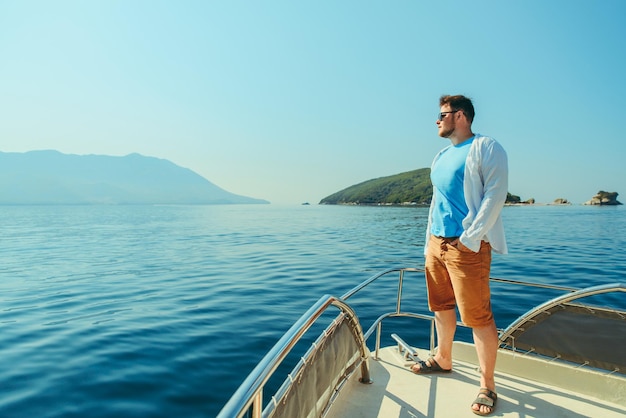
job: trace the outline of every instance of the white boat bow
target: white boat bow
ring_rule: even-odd
[[[454,341],[453,373],[417,375],[410,371],[410,365],[433,354],[435,349],[434,316],[402,311],[404,275],[408,273],[420,273],[419,268],[388,269],[368,279],[341,297],[324,296],[305,313],[277,343],[250,374],[220,412],[218,418],[250,417],[255,418],[327,417],[332,418],[375,417],[388,418],[473,416],[469,406],[478,393],[479,377],[476,354],[473,343]],[[562,295],[539,304],[501,331],[496,373],[498,400],[491,417],[625,417],[626,410],[626,311],[623,307],[625,286],[617,283],[577,290],[526,282],[492,279],[506,285],[542,287],[563,291]],[[398,273],[396,310],[382,313],[364,333],[357,315],[348,300],[377,281],[394,273]],[[338,307],[339,313],[317,338],[274,394],[264,394],[264,387],[304,335],[325,315],[330,307]],[[380,346],[384,323],[392,318],[409,318],[429,328],[430,342],[427,347],[414,347],[397,334],[393,335],[394,343],[385,347]],[[618,304],[598,305],[598,295],[611,294]]]

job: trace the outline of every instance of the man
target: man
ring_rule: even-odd
[[[433,196],[430,208],[426,238],[425,257],[425,271],[428,294],[429,309],[434,312],[439,348],[434,356],[413,366],[412,371],[419,374],[450,372],[452,368],[452,345],[456,327],[456,306],[464,324],[471,327],[480,365],[480,392],[470,407],[475,414],[486,415],[493,413],[497,399],[494,375],[498,342],[498,335],[491,308],[489,281],[492,250],[505,255],[507,250],[501,213],[508,192],[508,167],[506,152],[494,139],[474,133],[471,126],[475,115],[472,102],[467,96],[445,96],[440,97],[440,111],[437,123],[439,136],[450,140],[451,144],[437,154],[431,167],[431,179],[433,186]]]

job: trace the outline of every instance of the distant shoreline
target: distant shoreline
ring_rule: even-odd
[[[409,203],[332,203],[334,204],[326,203],[317,203],[321,206],[350,206],[373,207],[409,207],[428,208],[431,204]],[[620,206],[620,205],[611,204],[599,205],[593,205],[581,203],[580,204],[568,203],[505,203],[504,207],[534,207],[555,206],[559,207],[576,206],[601,206],[605,207]]]

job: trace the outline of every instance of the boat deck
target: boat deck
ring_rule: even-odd
[[[373,383],[368,385],[358,382],[359,373],[354,373],[341,391],[328,413],[327,418],[379,418],[452,417],[475,416],[469,407],[479,391],[479,379],[473,344],[455,343],[453,372],[449,374],[415,375],[408,367],[413,363],[403,357],[395,346],[381,349],[378,361],[370,357],[370,372]],[[490,416],[527,418],[536,417],[556,418],[599,417],[606,418],[626,416],[626,379],[619,375],[606,376],[593,370],[563,366],[557,363],[511,353],[499,352],[496,373],[498,401],[494,411]],[[428,351],[417,349],[420,359],[428,359]],[[535,380],[538,375],[543,382]]]

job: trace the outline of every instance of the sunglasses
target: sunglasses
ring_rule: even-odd
[[[442,121],[446,116],[446,115],[451,113],[455,113],[461,110],[453,110],[455,111],[442,112],[438,114],[438,118],[437,119],[438,121]]]

